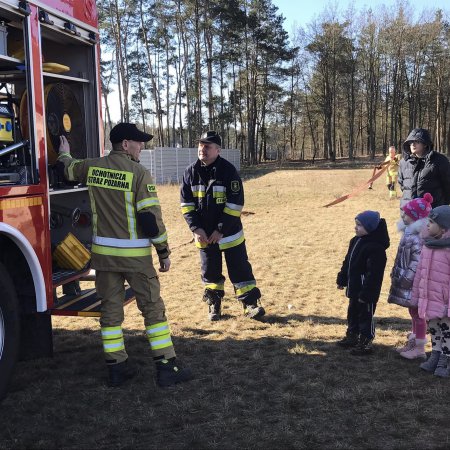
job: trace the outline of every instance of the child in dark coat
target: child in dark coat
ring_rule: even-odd
[[[389,237],[385,220],[375,211],[365,211],[355,216],[355,236],[350,241],[349,248],[341,269],[337,277],[337,289],[346,289],[346,295],[349,299],[347,318],[348,325],[346,335],[342,340],[338,341],[338,345],[348,348],[352,346],[351,355],[364,355],[372,353],[372,342],[375,336],[374,314],[380,294],[386,262],[386,250],[389,246]]]

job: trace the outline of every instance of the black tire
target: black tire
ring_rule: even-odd
[[[20,327],[19,304],[15,288],[11,278],[5,266],[0,263],[0,375],[0,400],[4,398],[16,363],[18,358],[20,345]]]

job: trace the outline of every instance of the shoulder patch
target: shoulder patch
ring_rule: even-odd
[[[157,192],[156,185],[150,184],[146,184],[148,192],[152,193],[156,193]]]
[[[240,185],[238,180],[235,180],[231,181],[231,188],[232,192],[239,192],[240,188]]]

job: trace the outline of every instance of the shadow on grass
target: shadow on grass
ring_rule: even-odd
[[[288,325],[290,322],[295,321],[313,323],[328,325],[346,325],[347,323],[346,319],[337,317],[310,315],[290,314],[285,316],[275,315],[270,315],[260,321],[271,324],[283,324]],[[376,327],[383,329],[409,329],[411,325],[411,321],[407,319],[395,317],[377,317],[375,314]]]
[[[440,430],[440,424],[414,412],[416,403],[421,402],[420,410],[432,409],[436,401],[447,392],[446,383],[431,378],[434,383],[433,390],[429,391],[430,375],[419,372],[417,361],[404,361],[389,347],[377,344],[374,355],[356,358],[327,338],[296,339],[285,337],[266,337],[250,339],[226,338],[214,341],[194,327],[183,331],[194,333],[195,337],[173,336],[174,343],[181,362],[192,369],[196,379],[171,389],[161,389],[156,386],[154,369],[145,335],[141,330],[123,330],[130,361],[137,369],[137,376],[121,388],[106,387],[106,372],[98,330],[82,329],[75,331],[55,329],[55,354],[53,358],[19,362],[9,396],[4,400],[0,414],[0,448],[165,448],[169,449],[300,448],[416,448],[427,443],[426,439]],[[324,321],[323,317],[291,315],[290,319]],[[406,409],[408,420],[398,426],[399,415]],[[426,426],[426,432],[416,433],[418,424]],[[442,415],[450,413],[450,407],[443,405]],[[359,425],[355,428],[355,416]]]

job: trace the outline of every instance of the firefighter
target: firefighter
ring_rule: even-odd
[[[249,318],[258,319],[265,314],[264,308],[259,305],[261,294],[256,284],[248,258],[246,248],[242,223],[240,218],[244,203],[244,194],[242,182],[235,167],[220,155],[221,137],[216,131],[206,131],[198,142],[198,160],[189,166],[185,171],[181,188],[181,207],[183,215],[194,236],[195,245],[199,248],[201,261],[201,276],[204,287],[203,300],[208,304],[209,319],[213,321],[221,319],[221,303],[224,296],[224,286],[225,278],[222,273],[222,253],[224,253],[229,277],[234,287],[235,294],[244,307],[244,312]]]
[[[88,187],[93,215],[92,266],[96,271],[96,290],[101,303],[101,333],[110,386],[119,386],[135,374],[129,365],[122,328],[123,319],[124,281],[128,282],[135,294],[138,307],[143,315],[146,333],[157,371],[157,383],[163,387],[189,380],[192,376],[189,370],[178,365],[165,312],[165,307],[160,294],[160,284],[152,260],[151,245],[155,247],[159,260],[161,273],[170,269],[170,252],[156,187],[147,169],[138,162],[143,145],[153,137],[139,130],[134,123],[119,123],[110,132],[112,150],[108,156],[97,158],[78,160],[71,158],[68,140],[62,135],[57,163],[68,180],[84,183]]]

